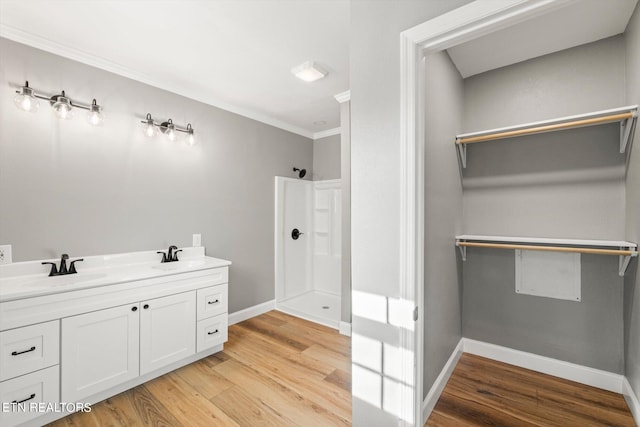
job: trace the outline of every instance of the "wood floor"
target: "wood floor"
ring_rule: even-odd
[[[329,328],[299,319],[277,311],[273,311],[229,327],[229,338],[224,351],[177,370],[94,405],[90,413],[77,413],[55,422],[49,426],[113,427],[156,426],[170,427],[259,426],[303,426],[308,427],[351,426],[350,339]]]
[[[489,426],[557,426],[561,427],[606,426],[636,426],[625,401],[621,395],[613,393],[473,355],[464,353],[455,369],[426,425],[430,427]]]

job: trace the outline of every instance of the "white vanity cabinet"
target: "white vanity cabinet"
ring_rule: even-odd
[[[108,389],[123,382],[136,378],[139,374],[139,320],[138,303],[125,305],[74,316],[62,319],[61,374],[61,399],[65,402],[76,402],[83,398]]]
[[[74,402],[165,366],[195,354],[196,318],[195,310],[196,292],[192,291],[102,310],[62,319],[62,390],[61,397],[63,401]]]
[[[108,265],[104,273],[86,273],[89,278],[101,277],[100,284],[61,292],[43,285],[41,293],[33,292],[35,285],[25,291],[16,284],[15,292],[21,297],[7,298],[13,289],[0,289],[0,395],[2,402],[45,403],[49,404],[72,403],[93,404],[197,360],[220,351],[227,339],[228,273],[230,262],[204,256],[203,248],[192,248],[191,253],[197,255],[179,264],[163,265],[152,263],[123,268],[120,274]],[[68,414],[66,409],[44,413],[40,411],[11,411],[0,413],[0,426],[7,427],[18,425],[37,426],[51,422]],[[58,277],[53,283],[46,278],[37,278],[45,284],[62,282]],[[16,277],[16,283],[27,282],[30,278]],[[141,255],[134,253],[131,259],[139,259]],[[108,264],[110,258],[106,257],[101,262]],[[149,257],[158,258],[154,251]]]

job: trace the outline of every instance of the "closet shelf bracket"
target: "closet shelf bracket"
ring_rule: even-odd
[[[462,261],[466,261],[466,252],[467,254],[466,246],[464,246],[457,244],[460,242],[457,242],[456,245],[458,248],[461,254],[461,257]]]
[[[630,140],[633,138],[635,127],[637,120],[637,110],[632,112],[632,116],[620,122],[620,154],[625,153]]]
[[[467,161],[467,155],[466,157],[467,151],[467,146],[464,144],[456,144],[457,147],[461,165],[462,165],[462,168],[466,168],[467,164],[466,159]]]
[[[632,257],[636,257],[638,256],[638,252],[637,251],[629,255],[620,255],[619,258],[619,276],[623,277],[625,274]]]

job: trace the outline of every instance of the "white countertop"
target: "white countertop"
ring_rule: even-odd
[[[186,247],[179,254],[180,261],[165,263],[160,263],[161,256],[154,251],[150,251],[85,257],[79,256],[70,256],[67,265],[74,260],[80,258],[85,260],[76,264],[78,273],[66,275],[49,277],[50,265],[41,265],[43,261],[54,262],[59,266],[59,259],[44,260],[21,262],[0,266],[0,302],[72,291],[133,281],[173,275],[182,273],[217,268],[231,265],[231,261],[205,256],[204,247]]]

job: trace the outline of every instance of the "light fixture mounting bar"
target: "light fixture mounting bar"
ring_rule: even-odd
[[[35,93],[33,93],[33,96],[40,99],[45,100],[52,104],[56,102],[55,101],[60,95],[54,95],[50,97],[49,97]],[[69,99],[71,107],[78,108],[86,110],[91,110],[91,106],[89,105],[81,104]],[[18,91],[16,91],[16,93],[21,93]]]
[[[159,129],[167,128],[170,124],[173,125],[173,130],[184,133],[193,133],[194,129],[192,127],[190,123],[185,127],[173,124],[172,119],[168,119],[165,121],[160,122],[156,122],[152,117],[150,113],[148,113],[145,120],[139,121],[143,124],[151,125],[161,128]]]

